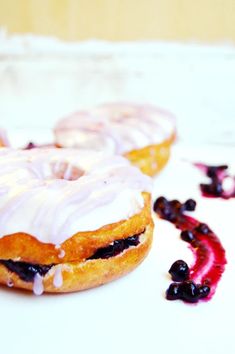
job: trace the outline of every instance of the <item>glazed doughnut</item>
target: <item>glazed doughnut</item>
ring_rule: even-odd
[[[170,155],[170,148],[175,138],[175,121],[174,116],[170,113],[151,105],[147,105],[123,103],[114,103],[100,106],[88,111],[79,111],[59,121],[55,128],[55,134],[56,144],[61,147],[85,148],[89,148],[97,150],[106,150],[111,151],[116,154],[121,154],[127,157],[132,163],[140,168],[145,173],[152,176],[159,172],[166,164]]]
[[[42,149],[20,150],[1,148],[0,153],[0,259],[0,283],[19,288],[33,290],[36,295],[44,292],[72,292],[97,286],[106,283],[127,273],[136,267],[146,256],[151,246],[153,227],[151,215],[151,201],[150,194],[152,186],[152,180],[129,163],[124,157],[112,155],[102,152],[72,149]]]

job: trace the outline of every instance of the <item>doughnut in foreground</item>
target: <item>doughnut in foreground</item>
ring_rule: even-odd
[[[31,290],[36,294],[47,292],[68,292],[81,290],[101,285],[122,276],[135,268],[146,256],[151,246],[153,229],[151,214],[151,180],[121,156],[108,156],[103,153],[91,151],[66,149],[46,149],[16,150],[4,148],[0,150],[0,167],[2,172],[0,178],[0,283],[10,286]]]

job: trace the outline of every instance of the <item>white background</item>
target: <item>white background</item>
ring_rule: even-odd
[[[61,42],[51,39],[28,37],[8,37],[0,32],[0,124],[10,128],[13,127],[52,128],[59,118],[78,109],[109,101],[126,101],[149,102],[167,108],[176,114],[178,127],[179,139],[189,143],[235,144],[235,48],[231,45],[203,46],[195,44],[186,45],[177,43],[142,42],[112,44],[105,42],[86,42],[72,45],[68,48]]]

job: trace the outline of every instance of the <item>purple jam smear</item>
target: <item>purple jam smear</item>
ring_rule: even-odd
[[[205,183],[201,184],[200,185],[200,189],[203,196],[209,198],[220,198],[227,199],[234,198],[235,196],[235,177],[230,176],[228,173],[228,165],[209,166],[201,163],[195,163],[194,166],[196,167],[208,177],[210,181],[206,185]],[[223,185],[224,182],[226,178],[230,178],[232,181],[232,185],[230,190],[226,191],[224,190]]]
[[[97,259],[107,259],[116,256],[125,250],[133,246],[137,246],[140,242],[139,240],[140,234],[123,239],[115,240],[112,244],[106,247],[100,248],[90,257],[89,256],[88,260]]]
[[[42,276],[46,276],[44,275],[52,268],[53,264],[49,265],[34,264],[25,262],[22,262],[10,260],[0,260],[0,264],[2,264],[10,271],[16,273],[19,277],[21,279],[24,281],[29,282],[33,282],[35,275],[38,274]]]
[[[154,204],[154,210],[159,217],[168,221],[174,224],[176,228],[181,230],[181,239],[188,243],[194,255],[195,259],[194,263],[189,270],[189,274],[186,274],[185,279],[187,280],[177,283],[172,283],[166,293],[167,300],[173,300],[180,299],[186,302],[195,303],[202,299],[206,299],[209,300],[214,294],[219,281],[225,269],[226,261],[225,251],[219,239],[208,226],[185,214],[185,211],[193,211],[196,206],[196,202],[193,203],[191,198],[183,204],[176,200],[170,201],[163,197],[159,197]],[[173,274],[173,280],[177,278],[180,269],[177,268],[177,264],[182,267],[182,261],[176,261],[170,269]],[[185,271],[188,272],[187,268],[184,264]]]

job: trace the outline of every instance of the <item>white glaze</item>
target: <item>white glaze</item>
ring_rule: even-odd
[[[53,284],[56,288],[60,288],[63,284],[63,279],[61,266],[59,265],[58,264],[55,268],[53,279]]]
[[[34,278],[33,287],[33,293],[38,296],[43,294],[44,290],[43,281],[43,277],[39,274],[37,272]]]
[[[62,257],[63,259],[65,255],[65,251],[62,249],[61,249],[58,255],[58,258],[62,259]]]
[[[7,286],[9,287],[13,287],[14,286],[14,282],[10,279],[8,279],[7,282]]]
[[[173,133],[175,129],[175,122],[172,114],[151,105],[145,105],[125,103],[115,103],[103,105],[89,111],[79,111],[61,120],[57,125],[55,129],[56,143],[64,147],[91,148],[97,150],[105,150],[120,154],[136,149],[142,148],[149,145],[159,143],[170,137]]]
[[[127,219],[142,210],[144,203],[141,191],[151,191],[152,183],[151,179],[140,172],[137,168],[132,166],[126,159],[120,156],[114,156],[94,151],[66,149],[48,149],[16,150],[3,147],[0,151],[0,195],[0,237],[19,232],[24,232],[32,235],[41,242],[59,245],[79,231],[90,231],[98,229],[105,225]],[[81,170],[83,174],[79,179],[69,180],[61,179],[65,176],[69,179],[81,176]]]

